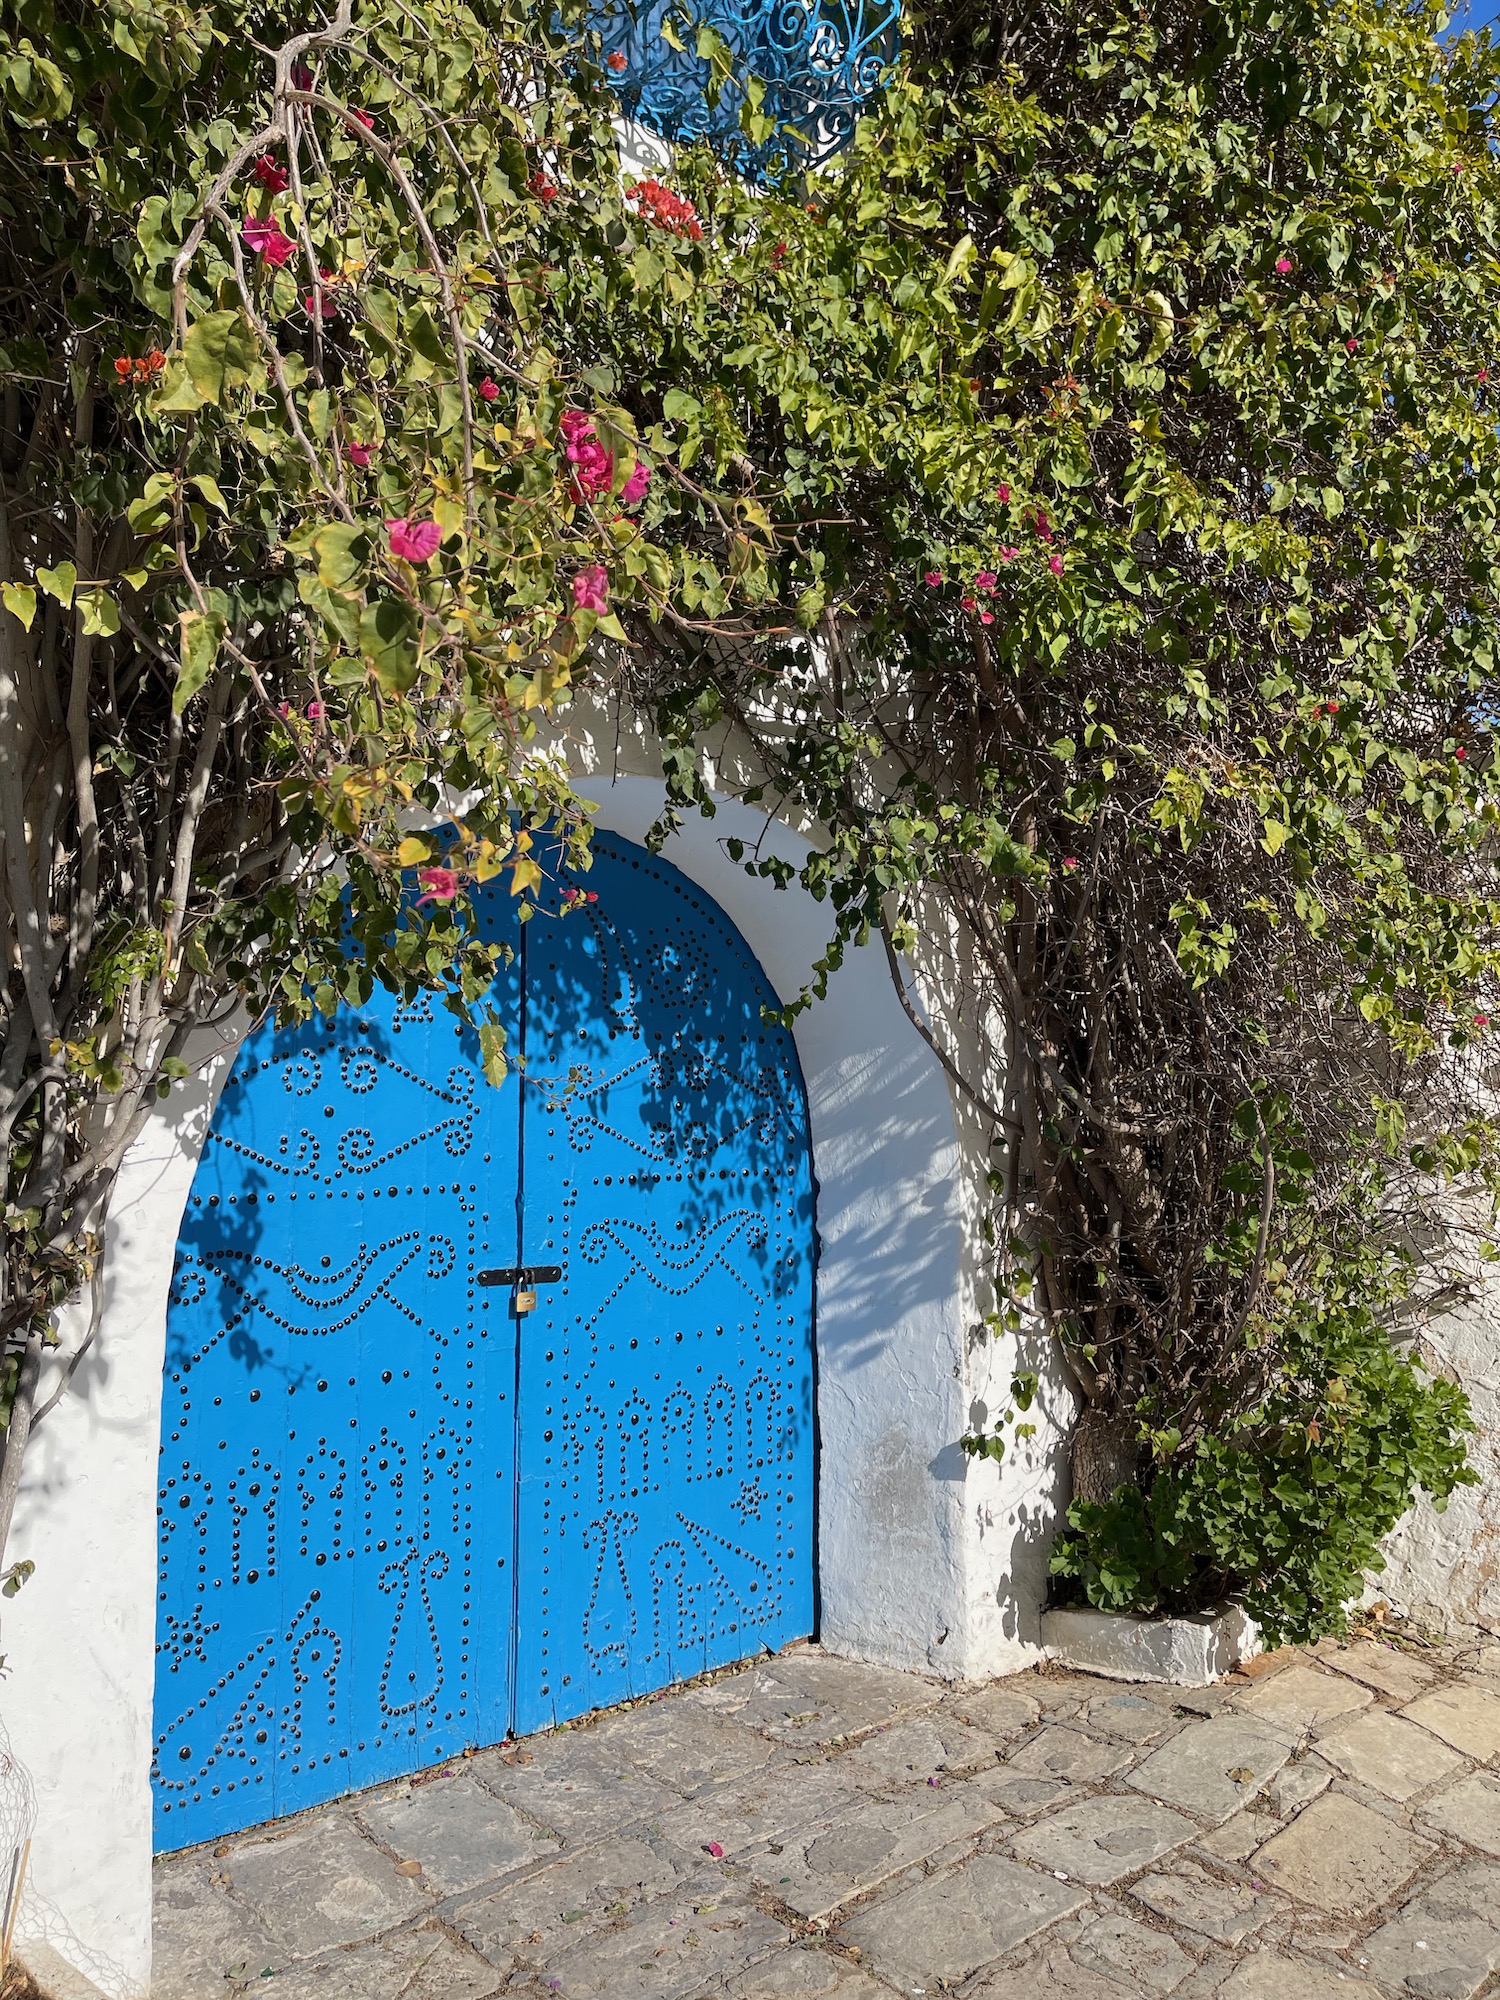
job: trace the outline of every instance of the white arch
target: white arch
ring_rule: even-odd
[[[166,1305],[177,1232],[210,1118],[245,1025],[242,1019],[200,1037],[197,1076],[174,1092],[124,1163],[108,1227],[102,1331],[32,1445],[10,1553],[39,1561],[36,1577],[4,1612],[4,1641],[14,1672],[0,1687],[0,1714],[36,1781],[40,1811],[23,1933],[43,1936],[115,2000],[140,2000],[150,1979],[151,1811],[149,1784],[155,1636],[157,1468]],[[959,1147],[947,1084],[902,1011],[878,950],[855,951],[794,1029],[808,1093],[821,1246],[817,1285],[820,1637],[831,1649],[883,1664],[961,1675],[980,1664],[969,1658],[964,1463],[956,1441],[966,1427],[964,1261]],[[781,999],[794,997],[827,943],[830,913],[797,887],[777,892],[730,861],[722,843],[733,835],[799,863],[808,846],[795,832],[728,802],[711,822],[692,817],[669,843],[666,856],[734,919]],[[664,802],[659,779],[582,779],[603,827],[640,842]]]

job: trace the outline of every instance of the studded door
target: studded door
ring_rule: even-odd
[[[814,1500],[813,1194],[806,1102],[792,1036],[762,1016],[776,998],[743,938],[721,911],[673,866],[613,837],[599,836],[587,886],[599,899],[582,917],[532,921],[525,933],[526,1044],[522,1167],[525,1256],[564,1272],[520,1325],[517,1729],[525,1732],[728,1662],[812,1631]]]
[[[588,913],[561,916],[555,889],[523,933],[499,893],[486,897],[481,921],[521,946],[494,995],[525,1061],[525,1082],[491,1091],[447,1012],[378,995],[360,1015],[248,1039],[216,1111],[182,1226],[168,1318],[160,1481],[155,1790],[157,1846],[173,1849],[282,1814],[812,1630],[812,1201],[805,1105],[791,1037],[760,1018],[771,993],[737,931],[679,872],[615,837],[599,836]],[[478,1274],[514,1262],[563,1268],[526,1315]]]

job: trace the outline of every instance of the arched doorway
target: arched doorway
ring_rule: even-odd
[[[377,996],[361,1014],[245,1042],[217,1110],[184,1217],[168,1321],[161,1452],[154,1790],[158,1847],[184,1846],[425,1765],[470,1744],[533,1729],[811,1632],[814,1621],[813,1199],[806,1100],[792,1036],[763,1015],[777,1000],[739,931],[697,885],[630,841],[601,833],[584,911],[562,916],[555,885],[524,928],[498,893],[481,912],[515,950],[493,993],[523,1074],[493,1091],[446,1013]]]

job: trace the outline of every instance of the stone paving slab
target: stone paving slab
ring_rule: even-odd
[[[714,1883],[645,1904],[616,1927],[581,1938],[571,1949],[547,1958],[538,1969],[538,1990],[565,2000],[691,2000],[743,1973],[753,1964],[791,1941],[789,1929],[741,1894],[721,1895]]]
[[[152,2000],[200,2000],[200,1996],[224,1994],[230,1973],[256,1979],[267,1967],[279,1965],[285,1955],[284,1946],[259,1924],[244,1906],[233,1899],[221,1861],[202,1856],[176,1858],[170,1877],[158,1877],[154,1897]]]
[[[1226,1714],[1202,1723],[1174,1737],[1131,1772],[1125,1782],[1148,1796],[1214,1824],[1222,1823],[1254,1797],[1286,1761],[1292,1748],[1284,1733],[1275,1733],[1260,1722]]]
[[[1341,1793],[1325,1793],[1261,1849],[1255,1860],[1255,1871],[1266,1881],[1325,1911],[1370,1912],[1396,1893],[1435,1851],[1433,1844],[1414,1835],[1381,1814]]]
[[[1495,1857],[1500,1857],[1500,1779],[1476,1773],[1459,1780],[1425,1803],[1420,1812],[1421,1823],[1427,1828],[1450,1836]]]
[[[474,1775],[487,1791],[521,1811],[538,1826],[538,1841],[561,1838],[566,1845],[593,1841],[643,1816],[679,1802],[679,1795],[668,1786],[638,1770],[594,1740],[593,1731],[572,1731],[534,1740],[523,1761],[513,1755],[490,1754],[474,1760]]]
[[[1005,1760],[1005,1770],[1033,1776],[1065,1779],[1074,1784],[1088,1783],[1108,1777],[1131,1762],[1134,1753],[1120,1744],[1103,1741],[1069,1725],[1049,1725]]]
[[[1420,1996],[1420,2000],[1467,2000],[1500,1964],[1500,1865],[1485,1860],[1462,1864],[1412,1897],[1397,1915],[1375,1930],[1365,1941],[1361,1953],[1374,1977],[1395,1989]]]
[[[889,1669],[873,1668],[808,1649],[778,1657],[689,1694],[686,1700],[786,1743],[812,1748],[860,1736],[897,1716],[936,1706],[944,1691],[938,1683]]]
[[[859,1781],[861,1774],[847,1756],[827,1762],[783,1763],[737,1783],[694,1794],[693,1798],[642,1823],[644,1831],[696,1854],[706,1851],[713,1842],[732,1860],[773,1843],[782,1844],[814,1828],[824,1828],[859,1806],[865,1792]]]
[[[300,1822],[282,1838],[236,1847],[222,1864],[235,1898],[293,1956],[307,1956],[371,1937],[432,1906],[432,1897],[414,1880],[398,1874],[395,1864],[340,1811]]]
[[[1385,1710],[1374,1710],[1341,1720],[1319,1734],[1317,1752],[1343,1774],[1401,1803],[1463,1768],[1463,1759],[1416,1723]]]
[[[483,1896],[461,1901],[447,1913],[447,1921],[479,1952],[501,1965],[571,1944],[579,1934],[577,1927],[602,1927],[619,1920],[640,1904],[676,1890],[702,1873],[705,1857],[641,1835],[622,1835],[548,1865]]]
[[[1219,1879],[1191,1862],[1182,1862],[1171,1870],[1146,1874],[1131,1886],[1130,1895],[1170,1923],[1222,1943],[1234,1945],[1288,1907],[1282,1898],[1257,1893],[1240,1884]]]
[[[725,2000],[890,2000],[890,1988],[846,1958],[816,1946],[782,1950],[711,1990]]]
[[[991,1853],[980,1853],[961,1867],[950,1869],[883,1900],[842,1927],[838,1936],[858,1947],[873,1969],[897,1987],[935,1989],[941,1979],[955,1985],[995,1962],[1004,1953],[1084,1903],[1085,1891]]]
[[[1378,2000],[1378,1990],[1367,1981],[1336,1971],[1324,1964],[1271,1951],[1259,1951],[1241,1959],[1219,1990],[1220,2000]]]
[[[1195,1961],[1167,1932],[1142,1924],[1116,1908],[1097,1913],[1090,1912],[1069,1949],[1070,1959],[1081,1969],[1114,1978],[1134,1994],[1163,1996],[1172,1991],[1194,1969]]]
[[[599,1755],[616,1758],[679,1793],[689,1793],[764,1769],[776,1753],[773,1743],[738,1721],[729,1721],[682,1701],[663,1697],[600,1723],[592,1733]]]
[[[897,1788],[948,1774],[962,1774],[993,1766],[1005,1747],[991,1733],[962,1721],[955,1715],[934,1711],[922,1716],[879,1727],[839,1760],[858,1773],[861,1782]]]
[[[780,1854],[750,1854],[746,1864],[761,1883],[780,1901],[807,1918],[823,1918],[906,1869],[929,1860],[958,1843],[968,1842],[1003,1819],[1003,1812],[970,1783],[942,1791],[887,1800],[866,1800],[845,1810],[822,1827],[788,1838]]]
[[[1370,1689],[1339,1675],[1325,1673],[1301,1664],[1287,1667],[1245,1692],[1233,1695],[1234,1705],[1243,1712],[1260,1717],[1263,1721],[1299,1732],[1309,1730],[1338,1716],[1368,1706],[1375,1699]]]
[[[1190,1839],[1197,1830],[1189,1820],[1148,1800],[1101,1795],[1058,1810],[1010,1841],[1014,1853],[1069,1880],[1105,1885],[1141,1868]]]
[[[1087,1703],[1082,1714],[1083,1722],[1093,1730],[1137,1744],[1147,1744],[1159,1741],[1166,1735],[1181,1730],[1188,1718],[1185,1713],[1179,1713],[1174,1702],[1137,1693],[1132,1690],[1095,1698]]]
[[[1013,1741],[1036,1725],[1042,1715],[1042,1704],[1024,1689],[1034,1677],[1027,1676],[959,1690],[942,1701],[941,1711],[1001,1742]]]
[[[1464,1755],[1479,1761],[1490,1761],[1500,1755],[1500,1695],[1478,1685],[1437,1688],[1408,1704],[1401,1712]]]
[[[278,1972],[273,1979],[255,1978],[249,1990],[279,2000],[486,2000],[501,1990],[501,1974],[436,1926],[428,1925],[338,1952],[333,1958],[298,1964]]]
[[[1434,1668],[1395,1647],[1366,1641],[1327,1654],[1327,1665],[1398,1701],[1409,1701],[1431,1686],[1437,1676]]]
[[[464,1773],[428,1782],[404,1795],[360,1808],[355,1817],[376,1842],[395,1851],[398,1858],[419,1860],[424,1883],[440,1896],[461,1892],[529,1865],[558,1850],[557,1840],[538,1841],[536,1827]]]

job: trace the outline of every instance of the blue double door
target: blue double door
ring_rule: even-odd
[[[513,952],[493,991],[520,1068],[499,1090],[484,1083],[474,1042],[428,997],[247,1038],[212,1121],[182,1227],[168,1315],[161,1454],[154,1784],[158,1848],[183,1847],[655,1688],[811,1632],[814,1618],[814,1201],[805,1097],[791,1037],[763,1014],[776,1000],[741,935],[692,882],[643,849],[601,834],[585,886],[598,900],[565,915],[556,884],[524,927],[500,892],[483,900],[481,922]]]

